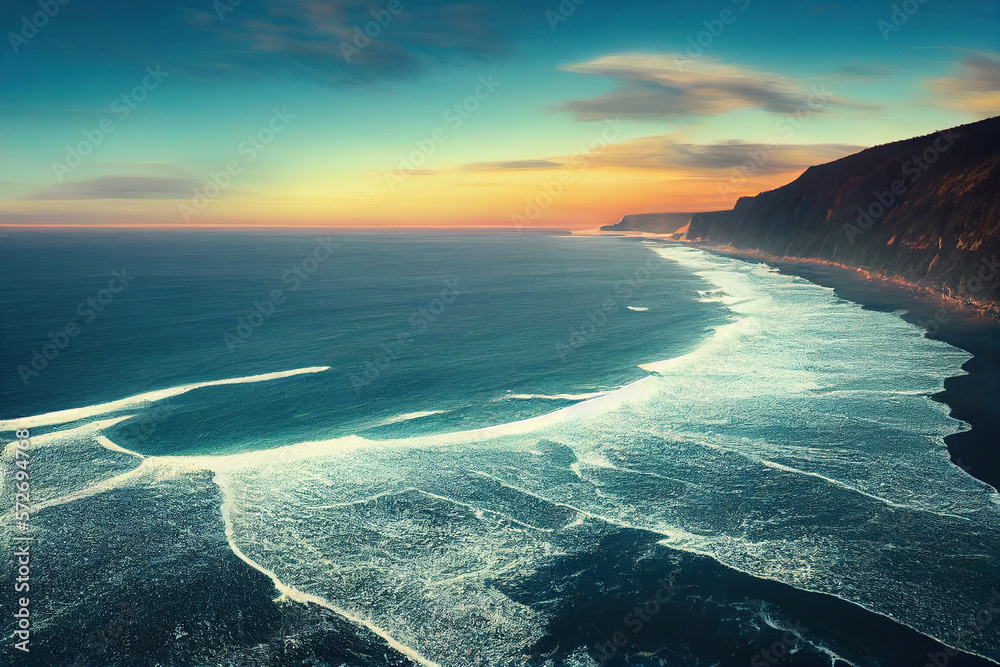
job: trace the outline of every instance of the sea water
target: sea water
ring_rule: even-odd
[[[798,277],[696,249],[627,239],[513,235],[200,233],[22,234],[4,244],[2,431],[30,428],[36,476],[31,495],[41,543],[64,560],[39,603],[50,633],[64,625],[86,635],[79,608],[62,601],[70,587],[93,595],[82,606],[113,604],[129,581],[155,576],[163,561],[184,573],[199,558],[168,553],[188,540],[177,528],[196,506],[211,542],[281,595],[278,604],[320,609],[360,631],[382,658],[352,654],[353,665],[387,664],[391,656],[424,665],[597,664],[629,656],[630,664],[746,664],[785,641],[782,655],[805,664],[894,664],[911,647],[917,661],[936,640],[981,656],[1000,659],[996,627],[980,616],[1000,578],[1000,503],[994,491],[950,463],[943,437],[967,427],[931,398],[969,357],[889,313],[870,312]],[[234,640],[180,650],[178,662],[203,654],[222,662],[239,648]],[[104,554],[102,545],[132,533],[168,546],[156,557],[129,542]],[[89,553],[107,564],[129,563],[125,572],[69,565]],[[151,616],[184,604],[146,600],[134,603]],[[72,509],[113,504],[115,521]],[[631,603],[655,600],[655,612],[630,613]],[[221,618],[234,593],[213,598]],[[88,544],[69,534],[86,528]],[[195,632],[178,620],[177,633]]]

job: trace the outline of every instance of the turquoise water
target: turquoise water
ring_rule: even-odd
[[[314,366],[330,367],[326,372],[266,383],[221,385],[176,398],[115,428],[120,445],[147,453],[204,453],[266,447],[313,438],[365,433],[373,437],[477,427],[535,415],[574,402],[573,397],[609,391],[645,375],[637,365],[683,353],[697,345],[708,327],[725,319],[720,307],[697,302],[700,280],[657,257],[648,248],[611,239],[498,236],[483,237],[259,235],[133,233],[122,236],[38,235],[9,251],[4,309],[19,316],[4,320],[3,379],[4,417],[27,415],[109,401],[156,389]],[[101,312],[78,305],[99,294],[116,270],[134,278]],[[48,333],[61,334],[67,321],[76,321],[81,331],[58,351]],[[47,346],[59,354],[36,373],[31,360]]]
[[[32,429],[35,470],[48,470],[33,492],[41,548],[90,562],[129,563],[125,578],[113,567],[58,571],[41,600],[54,632],[87,634],[87,608],[115,604],[131,581],[153,577],[167,591],[207,559],[185,537],[206,529],[206,541],[282,595],[278,607],[230,583],[204,606],[223,641],[207,654],[222,664],[237,664],[245,623],[225,620],[235,595],[248,616],[300,608],[323,609],[358,631],[371,652],[315,653],[331,664],[522,665],[746,665],[796,628],[780,664],[918,665],[944,644],[1000,660],[993,618],[977,621],[1000,577],[1000,497],[949,462],[943,437],[966,427],[931,398],[969,357],[891,314],[867,311],[805,280],[700,250],[613,238],[335,235],[330,255],[308,270],[319,242],[311,235],[140,234],[115,237],[31,235],[22,239],[3,298],[5,311],[25,314],[3,322],[5,392],[3,430]],[[118,268],[136,276],[26,387],[16,371]],[[660,579],[681,585],[638,630],[630,605],[654,598]],[[185,618],[166,597],[136,603],[151,617]],[[254,327],[248,313],[284,285],[284,299]],[[86,591],[82,607],[59,606],[67,590]],[[103,551],[125,531],[146,537]],[[197,633],[179,619],[177,637]],[[311,636],[305,625],[292,628],[302,642]],[[167,544],[152,557],[140,545]],[[621,631],[628,645],[608,644]],[[130,664],[127,652],[108,663]]]

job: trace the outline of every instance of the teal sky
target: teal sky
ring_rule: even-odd
[[[47,18],[36,1],[6,2],[1,22],[6,37],[0,58],[0,115],[7,131],[0,152],[0,221],[9,224],[369,224],[502,225],[600,135],[612,119],[617,133],[572,174],[571,183],[536,222],[579,229],[613,221],[628,211],[720,209],[723,203],[713,192],[745,158],[736,147],[778,140],[783,146],[743,187],[748,195],[791,179],[806,166],[879,143],[910,137],[1000,113],[1000,11],[996,2],[909,2],[905,24],[893,25],[893,3],[853,2],[822,6],[759,0],[690,3],[582,1],[488,3],[246,0],[232,7],[212,2],[68,2]],[[177,212],[233,159],[241,172],[190,220]],[[292,118],[251,161],[240,152],[240,142],[266,128],[276,108]],[[789,136],[776,130],[779,121],[803,107],[815,89],[828,92],[828,101]],[[499,83],[457,127],[444,120],[446,110],[474,94],[482,78]],[[148,81],[147,66],[167,73],[123,119],[113,100]],[[343,51],[374,14],[390,18],[348,62]],[[412,154],[438,128],[446,139],[423,154],[419,169],[399,169],[400,157]],[[73,147],[90,142],[101,138],[71,171],[58,168]],[[677,70],[677,57],[700,38],[701,53]],[[111,119],[113,132],[96,134],[102,119]]]

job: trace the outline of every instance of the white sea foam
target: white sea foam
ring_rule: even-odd
[[[247,556],[235,542],[231,515],[230,492],[228,484],[217,475],[213,480],[219,486],[224,498],[221,509],[225,527],[225,533],[231,549],[243,561],[272,580],[275,587],[281,593],[283,598],[302,603],[312,603],[326,608],[351,621],[368,629],[386,641],[388,645],[424,667],[441,667],[438,663],[426,658],[412,648],[401,643],[384,630],[367,619],[340,608],[319,596],[303,592],[282,582],[275,573]]]
[[[110,402],[46,413],[38,415],[4,420],[0,420],[0,432],[13,431],[17,429],[26,429],[67,423],[91,417],[133,408],[205,387],[268,381],[308,373],[321,372],[329,369],[329,366],[305,368],[229,379],[210,381],[151,391]]]
[[[224,456],[148,457],[140,461],[150,472],[212,470],[224,491],[226,534],[235,553],[271,578],[289,598],[321,604],[381,635],[402,653],[447,667],[512,663],[551,620],[545,612],[517,603],[488,582],[528,576],[565,552],[565,542],[595,522],[652,531],[671,547],[709,556],[740,571],[840,597],[967,650],[1000,658],[1000,649],[986,632],[967,631],[959,620],[974,617],[1000,573],[997,561],[970,555],[1000,552],[1000,511],[996,492],[948,462],[943,436],[967,427],[929,398],[970,356],[924,335],[892,314],[868,311],[839,299],[829,290],[769,268],[684,247],[654,247],[664,259],[684,265],[707,281],[706,297],[724,299],[733,317],[690,354],[643,365],[651,375],[609,393],[573,397],[581,402],[534,418],[468,431],[377,441],[352,435]]]
[[[560,394],[507,394],[497,399],[493,399],[494,401],[509,400],[565,400],[580,401],[595,398],[606,395],[611,392],[605,391],[603,392],[597,392],[570,394],[566,393]]]
[[[378,422],[372,426],[372,428],[390,425],[415,420],[434,415],[449,412],[444,410],[436,410],[432,411],[422,411],[402,414],[393,416]]]

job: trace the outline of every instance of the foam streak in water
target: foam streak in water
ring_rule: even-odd
[[[91,417],[127,409],[168,398],[204,387],[261,382],[303,374],[322,372],[330,368],[329,367],[311,367],[244,377],[202,382],[148,392],[106,403],[51,412],[39,415],[4,420],[0,420],[0,432],[12,431],[18,429],[26,429],[67,423]]]
[[[424,667],[440,667],[440,665],[422,656],[415,650],[397,641],[384,630],[366,619],[339,608],[321,597],[301,591],[282,582],[275,573],[248,557],[235,542],[234,529],[231,516],[230,489],[224,480],[217,475],[213,478],[223,495],[221,510],[227,539],[231,549],[238,557],[256,570],[267,576],[284,598],[305,604],[311,603],[325,608],[360,626],[365,628],[382,638],[391,647]]]

